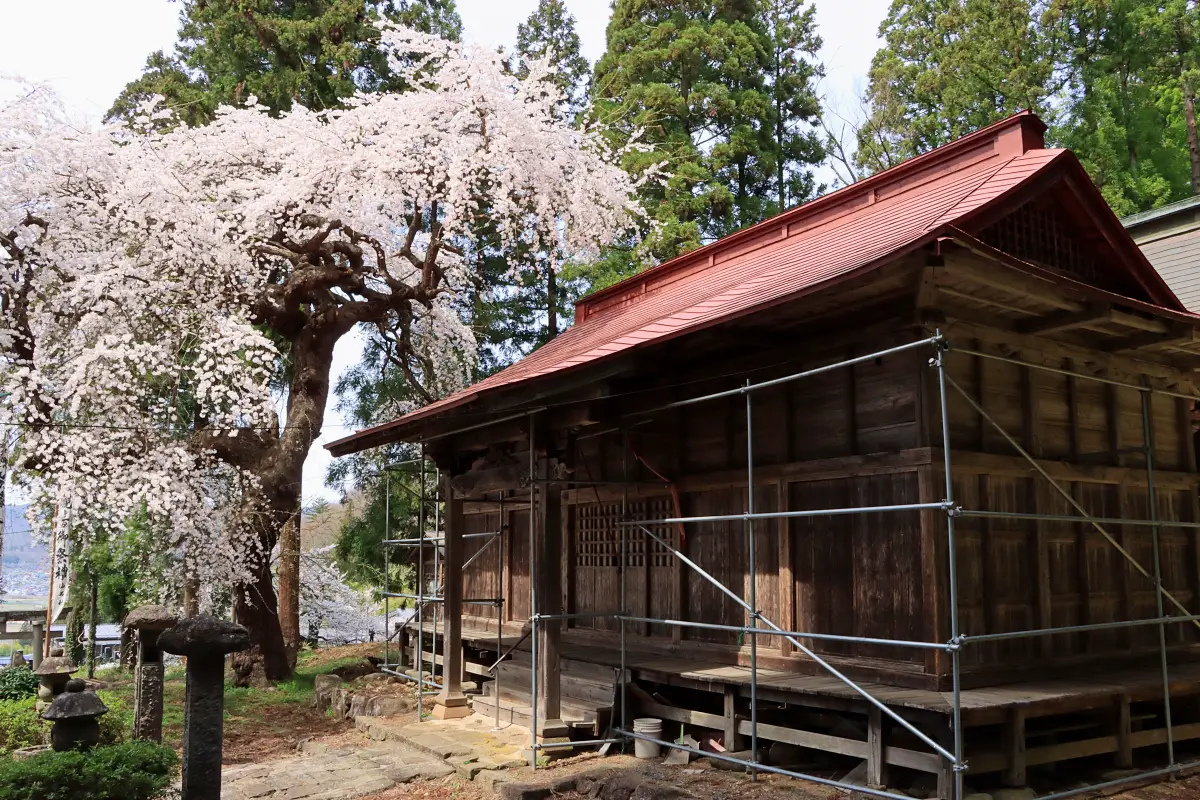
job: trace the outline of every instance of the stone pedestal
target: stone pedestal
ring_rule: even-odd
[[[136,632],[137,646],[137,658],[135,670],[133,739],[162,742],[163,693],[164,673],[162,655],[158,642],[161,632],[173,626],[177,618],[164,606],[152,605],[140,607],[131,611],[124,621],[125,627]]]
[[[451,719],[460,718],[472,715],[473,711],[465,694],[461,692],[443,692],[434,697],[434,706],[430,715],[437,719]]]
[[[158,637],[158,644],[164,652],[187,656],[186,690],[182,774],[182,800],[220,800],[223,725],[224,669],[225,655],[250,648],[249,632],[242,626],[204,616],[188,617]]]

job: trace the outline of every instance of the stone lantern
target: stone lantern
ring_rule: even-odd
[[[65,656],[62,648],[53,648],[50,654],[33,672],[39,678],[38,700],[36,709],[39,713],[45,710],[53,701],[56,697],[62,694],[70,677],[78,668],[69,657]]]
[[[87,690],[85,681],[72,679],[67,682],[64,692],[55,698],[48,709],[41,714],[42,719],[52,722],[51,735],[51,747],[56,753],[74,749],[89,749],[97,744],[100,738],[99,717],[109,710],[95,692]]]
[[[164,673],[162,652],[158,643],[159,635],[176,623],[177,619],[166,607],[158,605],[140,606],[129,613],[124,622],[124,627],[137,631],[137,660],[135,670],[134,709],[134,738],[155,741],[162,740],[163,690]]]

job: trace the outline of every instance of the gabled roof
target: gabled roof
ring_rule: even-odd
[[[326,445],[335,456],[410,437],[412,426],[501,390],[559,374],[781,303],[892,261],[955,228],[966,228],[996,212],[1053,170],[1062,170],[1108,245],[1154,304],[1181,311],[1182,306],[1133,244],[1069,150],[1043,149],[1044,124],[1032,113],[1022,112],[949,144],[639,274],[579,301],[575,325],[519,362],[466,389],[391,422]]]

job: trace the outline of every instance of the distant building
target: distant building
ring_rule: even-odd
[[[1200,313],[1200,195],[1156,209],[1127,217],[1121,220],[1132,237],[1147,258],[1178,297],[1190,311]]]

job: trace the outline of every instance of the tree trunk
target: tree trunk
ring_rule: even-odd
[[[197,578],[185,578],[183,589],[183,615],[187,617],[199,616],[199,582]]]
[[[285,523],[280,537],[278,574],[279,590],[278,600],[280,626],[290,670],[294,669],[298,652],[301,646],[299,597],[300,583],[301,512],[297,510]]]
[[[93,575],[90,580],[90,596],[88,630],[88,642],[86,658],[87,666],[87,674],[89,679],[94,679],[96,662],[96,641],[98,617],[98,579]]]
[[[1185,99],[1185,110],[1187,137],[1191,168],[1191,181],[1193,194],[1200,194],[1200,139],[1197,132],[1195,88],[1193,82],[1190,78],[1185,77],[1183,83]]]
[[[249,650],[233,654],[232,661],[235,687],[263,687],[272,682],[289,679],[291,672],[277,610],[278,606],[269,556],[272,547],[264,547],[263,554],[258,557],[253,567],[251,583],[234,590],[234,621],[246,627],[252,644]],[[278,539],[278,527],[273,538]]]
[[[556,338],[558,332],[557,309],[557,287],[555,267],[551,264],[548,265],[547,288],[547,315],[548,339]]]

